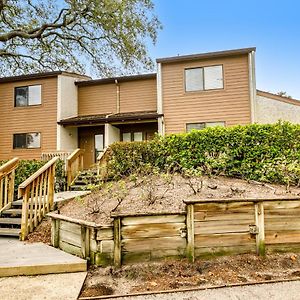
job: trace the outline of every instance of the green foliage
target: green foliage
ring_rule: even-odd
[[[17,168],[15,174],[15,191],[17,191],[19,185],[33,174],[46,163],[46,161],[32,160],[20,160]],[[66,182],[65,177],[64,167],[64,163],[62,160],[58,160],[56,164],[56,189],[57,191],[62,190],[65,185]],[[0,166],[6,162],[7,161],[0,161]]]
[[[203,175],[223,175],[268,182],[291,184],[300,184],[300,125],[294,125],[287,122],[279,122],[275,124],[260,125],[256,124],[243,126],[205,128],[200,131],[193,131],[187,134],[174,134],[163,137],[157,136],[154,140],[146,142],[116,143],[110,146],[110,159],[108,165],[108,176],[112,178],[118,178],[147,170],[150,172],[155,168],[165,172],[175,172],[186,173],[188,169]]]
[[[157,33],[161,29],[161,25],[155,14],[153,1],[149,0],[124,0],[120,1],[110,0],[53,0],[23,1],[8,0],[0,2],[0,13],[1,17],[0,28],[0,75],[16,75],[31,72],[62,70],[76,71],[82,74],[92,70],[92,74],[100,77],[128,73],[135,73],[153,69],[154,65],[148,51],[149,43],[155,44],[157,39]]]

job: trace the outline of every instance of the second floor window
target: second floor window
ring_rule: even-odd
[[[40,133],[36,132],[37,133],[26,133],[14,134],[13,137],[13,149],[28,149],[39,148],[41,147],[40,142]]]
[[[31,85],[33,86],[29,86],[15,87],[15,107],[20,107],[36,105],[40,105],[41,103],[41,85]]]
[[[223,68],[221,64],[217,66],[211,66],[207,67],[195,68],[185,69],[185,89],[187,92],[198,91],[217,89],[223,89]]]

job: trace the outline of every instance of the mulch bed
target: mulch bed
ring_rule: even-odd
[[[195,261],[195,263],[190,263],[186,260],[175,261],[171,260],[162,261],[157,263],[146,263],[124,266],[120,269],[116,269],[112,267],[100,268],[102,267],[91,267],[81,293],[80,297],[89,297],[116,294],[124,294],[140,292],[178,289],[202,287],[207,287],[219,285],[260,282],[273,280],[300,279],[300,259],[298,255],[294,253],[278,254],[269,254],[265,257],[260,257],[254,254],[249,254],[226,256],[205,260],[201,259]]]

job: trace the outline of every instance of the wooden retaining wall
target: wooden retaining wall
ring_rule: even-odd
[[[113,226],[103,226],[88,222],[76,220],[53,213],[48,214],[52,219],[52,244],[67,252],[89,259],[92,264],[103,265],[113,264],[117,266],[128,263],[149,261],[169,257],[188,257],[192,262],[196,257],[239,253],[255,253],[265,255],[265,249],[276,251],[300,251],[300,197],[285,199],[213,199],[197,201],[186,201],[186,212],[134,215],[126,214],[113,214]]]

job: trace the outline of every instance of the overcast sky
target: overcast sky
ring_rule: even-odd
[[[164,27],[159,35],[156,47],[149,46],[152,58],[214,51],[257,46],[256,61],[257,89],[273,92],[284,91],[295,98],[300,99],[300,1],[256,0],[248,1],[238,0],[153,0],[156,6],[155,10]]]

